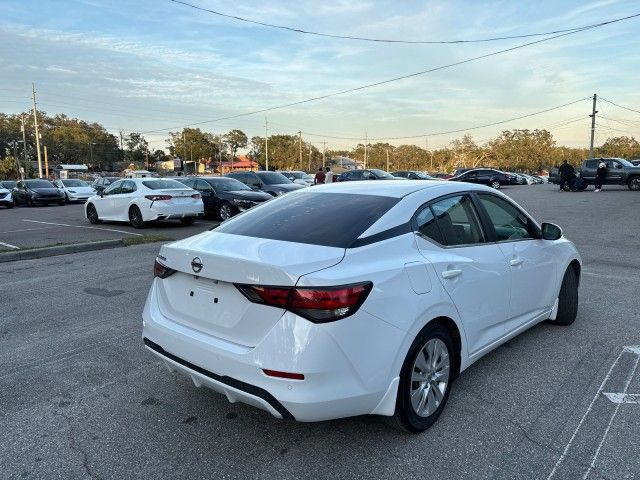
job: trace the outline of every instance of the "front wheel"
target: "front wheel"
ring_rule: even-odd
[[[569,266],[565,272],[558,299],[558,309],[556,319],[551,322],[558,325],[567,326],[572,324],[576,319],[578,307],[578,277],[573,267]]]
[[[129,211],[129,219],[131,226],[137,229],[145,228],[145,223],[142,216],[140,209],[134,204]]]
[[[228,219],[232,217],[233,215],[233,210],[230,204],[226,202],[222,202],[219,207],[218,214],[219,219],[223,221]]]
[[[58,204],[60,206],[64,206],[66,203],[66,201],[59,201]]]
[[[449,333],[442,325],[436,323],[429,325],[421,331],[414,341],[408,353],[401,370],[396,407],[395,419],[403,428],[413,433],[419,433],[431,427],[439,417],[445,406],[449,396],[451,383],[454,376],[454,353],[453,342]]]
[[[28,196],[26,202],[29,207],[34,207],[35,205],[34,201],[33,201],[32,197]]]
[[[184,217],[180,219],[180,221],[181,223],[186,226],[192,225],[195,221],[195,217]]]
[[[101,223],[101,221],[98,216],[97,211],[94,205],[90,203],[87,207],[86,212],[87,218],[91,224],[97,224]]]
[[[495,189],[500,189],[501,186],[499,181],[495,180],[491,182],[491,187]]]
[[[640,177],[633,177],[629,179],[628,184],[628,188],[633,191],[640,191]]]

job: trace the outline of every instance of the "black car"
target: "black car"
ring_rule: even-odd
[[[179,181],[185,185],[200,192],[204,207],[205,215],[211,215],[215,216],[221,220],[225,220],[240,212],[244,211],[260,203],[273,198],[270,194],[259,191],[255,191],[243,183],[233,178],[221,177],[176,177],[175,180]]]
[[[393,175],[389,173],[379,169],[366,169],[364,170],[349,170],[342,173],[338,176],[336,181],[340,182],[347,181],[376,180],[401,180],[402,178]]]
[[[305,187],[301,185],[295,184],[286,177],[280,173],[269,171],[243,171],[228,173],[225,177],[235,179],[243,183],[252,189],[258,191],[262,191],[267,193],[274,197]]]
[[[391,173],[393,176],[412,180],[440,180],[437,178],[433,177],[422,171],[397,171]]]
[[[33,179],[31,180],[18,181],[12,192],[13,199],[15,204],[26,204],[33,207],[36,203],[44,204],[55,203],[61,205],[65,205],[65,195],[63,191],[55,187],[50,181],[43,179]]]
[[[102,177],[94,180],[94,182],[90,186],[95,189],[98,194],[99,194],[112,183],[120,179],[120,177]]]
[[[4,188],[10,190],[11,190],[16,186],[17,182],[16,180],[1,180],[0,183],[0,188]]]
[[[511,184],[511,177],[509,174],[493,169],[473,169],[465,172],[459,175],[449,179],[449,181],[460,181],[464,182],[488,185],[498,190],[502,186]]]

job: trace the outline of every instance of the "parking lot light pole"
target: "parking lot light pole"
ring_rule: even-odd
[[[97,144],[94,142],[89,142],[90,150],[90,161],[91,165],[93,165],[93,161],[92,146]],[[101,172],[100,163],[99,165],[99,169]]]

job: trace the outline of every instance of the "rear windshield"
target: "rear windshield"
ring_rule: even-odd
[[[164,180],[155,180],[143,181],[142,184],[146,187],[153,190],[170,189],[183,189],[188,188],[183,184],[175,180],[166,179]]]
[[[262,182],[267,185],[288,184],[292,183],[290,180],[280,173],[274,172],[256,172],[256,173]]]
[[[288,194],[268,202],[261,206],[250,210],[220,225],[215,231],[225,233],[260,238],[341,248],[348,248],[365,231],[398,202],[398,198],[379,196],[342,193],[317,193],[305,192],[297,194]]]

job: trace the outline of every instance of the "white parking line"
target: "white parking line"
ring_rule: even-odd
[[[611,393],[603,393],[612,403],[619,404],[640,404],[640,394]]]
[[[91,229],[98,230],[115,232],[120,233],[137,236],[143,236],[143,234],[130,232],[114,229],[105,228],[97,227],[93,227],[77,225],[73,225],[57,223],[40,221],[33,220],[23,219],[23,221],[28,222],[44,224],[69,227]]]
[[[620,407],[621,403],[617,403],[613,413],[603,435],[601,440],[593,457],[591,463],[589,467],[583,476],[583,480],[586,480],[589,475],[591,471],[595,466],[596,461],[607,436]],[[625,394],[634,375],[640,362],[640,356],[638,356],[631,372],[627,379],[622,393]]]
[[[49,229],[53,227],[37,227],[39,228],[35,228],[23,229],[6,231],[2,232],[3,234],[8,233],[14,233],[28,231],[33,231],[38,230]]]
[[[2,242],[0,242],[0,245],[13,249],[20,249],[19,247],[6,243]]]

